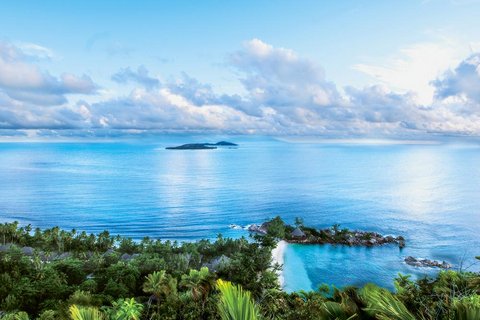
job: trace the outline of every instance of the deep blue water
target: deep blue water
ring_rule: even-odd
[[[348,145],[287,143],[268,139],[234,137],[228,139],[241,143],[238,149],[199,150],[193,151],[164,150],[165,146],[189,142],[215,141],[219,138],[169,136],[142,142],[90,143],[0,143],[0,221],[16,221],[41,227],[59,226],[97,232],[107,229],[115,233],[138,238],[145,236],[168,239],[189,240],[215,237],[218,233],[235,237],[244,235],[244,231],[228,229],[230,223],[246,225],[279,215],[290,223],[297,216],[303,217],[306,224],[324,228],[338,222],[347,228],[377,231],[384,234],[405,235],[408,246],[401,251],[395,246],[368,249],[327,246],[289,246],[286,251],[285,264],[286,286],[287,290],[316,288],[321,282],[339,286],[372,282],[392,288],[392,278],[399,272],[420,275],[434,271],[411,268],[402,263],[404,256],[426,257],[467,266],[474,262],[473,256],[480,254],[480,145]]]

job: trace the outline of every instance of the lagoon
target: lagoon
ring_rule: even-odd
[[[338,222],[344,227],[405,236],[408,246],[401,251],[396,246],[353,248],[338,246],[310,246],[288,245],[285,250],[284,272],[286,290],[315,289],[321,282],[338,286],[359,285],[370,281],[392,289],[392,280],[398,272],[411,273],[418,277],[435,271],[407,266],[401,261],[408,255],[448,261],[456,266],[478,270],[473,257],[479,254],[480,198],[480,146],[476,144],[397,144],[295,143],[260,137],[161,136],[151,140],[104,142],[0,143],[0,218],[2,222],[15,220],[38,227],[60,226],[64,228],[99,232],[105,229],[138,239],[144,236],[185,241],[215,237],[219,234],[234,237],[245,235],[245,231],[229,229],[229,223],[244,225],[261,222],[278,215],[291,224],[296,216],[304,217],[305,224],[323,228]],[[221,139],[241,144],[237,149],[167,151],[164,147],[192,142],[215,142]]]

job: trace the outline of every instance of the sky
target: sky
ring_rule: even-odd
[[[448,137],[480,137],[480,0],[350,0],[328,1],[310,0],[176,1],[21,1],[3,0],[0,5],[0,134],[4,139],[67,136],[90,137],[171,133],[208,133],[312,137],[346,139],[428,139]]]

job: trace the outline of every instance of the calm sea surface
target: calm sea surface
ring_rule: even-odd
[[[289,143],[259,138],[229,138],[241,145],[236,149],[181,151],[164,150],[164,147],[188,142],[216,141],[218,139],[195,137],[167,137],[147,142],[93,143],[0,143],[0,221],[18,221],[40,227],[58,226],[96,232],[107,229],[112,232],[136,238],[147,236],[166,239],[189,240],[214,237],[218,234],[235,237],[245,235],[245,231],[229,229],[229,223],[248,225],[279,215],[288,222],[300,215],[309,226],[326,227],[336,223],[352,229],[373,230],[384,234],[405,235],[408,246],[401,251],[394,245],[368,249],[336,246],[287,246],[285,260],[286,290],[315,289],[321,282],[340,286],[373,282],[391,288],[393,279],[398,272],[420,276],[435,270],[411,268],[402,262],[406,255],[443,260],[479,271],[472,258],[480,253],[480,145],[346,145]]]

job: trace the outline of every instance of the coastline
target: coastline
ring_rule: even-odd
[[[272,264],[276,263],[280,265],[281,269],[276,271],[278,272],[277,273],[279,281],[281,288],[283,288],[285,284],[284,276],[283,272],[284,258],[284,254],[286,247],[289,244],[284,240],[280,240],[277,244],[277,245],[272,251]]]

